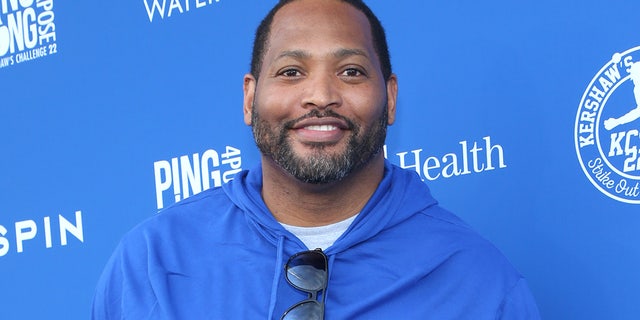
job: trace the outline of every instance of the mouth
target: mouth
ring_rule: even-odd
[[[304,143],[321,143],[334,144],[341,140],[347,133],[350,129],[351,126],[349,121],[343,119],[329,116],[319,118],[315,117],[303,119],[295,123],[291,128],[298,140]]]
[[[331,125],[310,125],[302,128],[306,130],[319,131],[327,131],[338,130],[339,128],[335,126]]]
[[[294,123],[291,127],[291,129],[302,129],[318,131],[346,130],[350,130],[353,125],[349,120],[341,117],[327,116],[325,117],[307,117],[299,120]]]

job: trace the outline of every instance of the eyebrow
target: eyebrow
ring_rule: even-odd
[[[358,49],[342,48],[333,52],[332,56],[339,59],[351,56],[362,56],[366,58],[369,58],[367,54],[364,50]],[[288,57],[298,59],[309,59],[312,55],[308,51],[300,50],[286,50],[281,53],[277,56],[275,60],[278,60],[282,58]]]
[[[366,58],[369,58],[367,54],[364,50],[358,49],[354,49],[342,48],[333,53],[333,56],[337,58],[342,58],[352,56],[362,56]]]
[[[284,51],[277,56],[275,60],[278,60],[282,58],[289,57],[299,59],[305,59],[310,57],[311,56],[308,52],[301,50],[286,50],[288,51]]]

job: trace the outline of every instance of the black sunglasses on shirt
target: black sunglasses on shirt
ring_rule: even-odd
[[[328,278],[328,271],[327,258],[320,248],[315,250],[305,251],[297,253],[290,257],[284,267],[285,271],[285,277],[288,283],[295,288],[309,294],[308,298],[295,304],[286,310],[280,319],[283,320],[322,320],[324,317],[324,302],[317,299],[318,292],[326,290]]]

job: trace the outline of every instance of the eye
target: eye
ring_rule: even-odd
[[[341,76],[352,77],[358,77],[363,76],[365,75],[363,71],[357,68],[348,68],[343,71],[342,70]]]
[[[297,77],[302,75],[300,71],[296,69],[292,68],[287,68],[289,69],[285,69],[280,72],[279,75],[286,77]]]

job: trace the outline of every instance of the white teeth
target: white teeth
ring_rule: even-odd
[[[304,128],[308,130],[321,131],[328,131],[335,130],[338,128],[332,125],[310,125],[312,126],[308,126]]]

